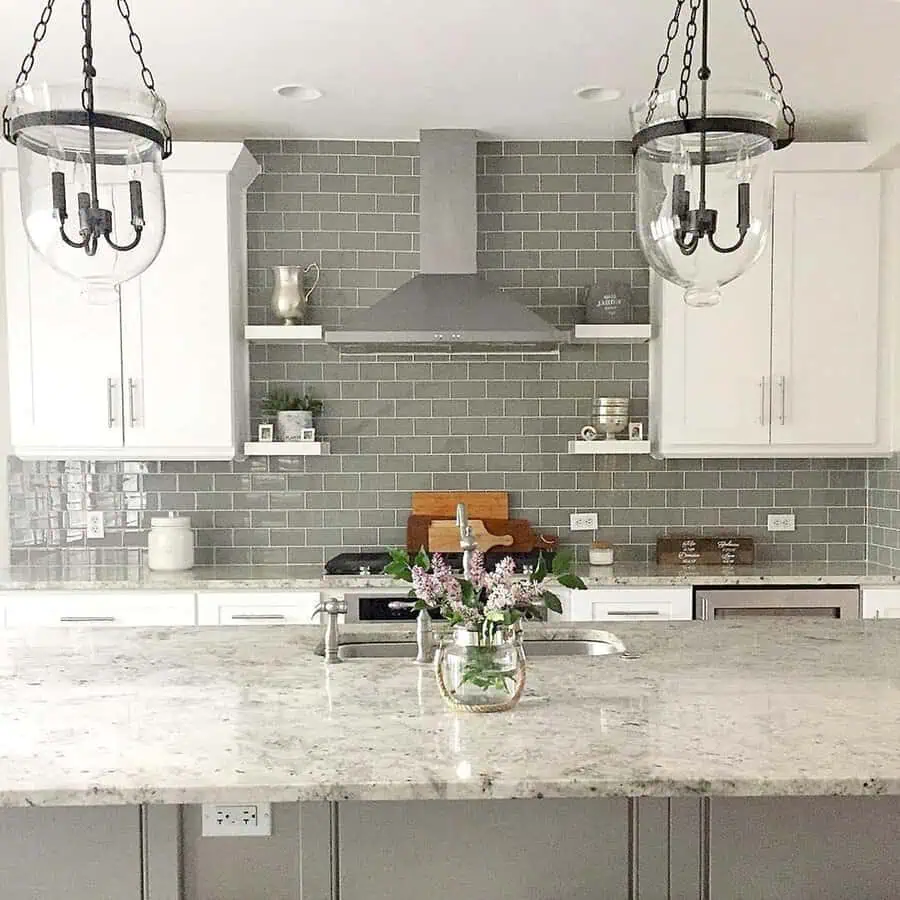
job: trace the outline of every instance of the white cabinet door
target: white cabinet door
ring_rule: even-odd
[[[900,588],[862,588],[862,612],[863,618],[900,618]]]
[[[879,173],[796,173],[776,175],[775,196],[773,287],[773,410],[772,443],[798,446],[841,448],[872,448],[888,438],[885,427],[879,437],[879,239],[881,182]]]
[[[6,623],[8,627],[61,626],[160,626],[193,625],[196,619],[194,594],[182,592],[150,592],[141,590],[88,592],[22,591],[7,595],[6,608]]]
[[[320,600],[320,593],[316,591],[234,591],[230,592],[205,592],[198,594],[198,625],[300,624],[310,624]]]
[[[659,406],[661,416],[656,437],[659,450],[664,454],[698,445],[717,445],[721,447],[757,447],[769,444],[771,296],[771,255],[769,249],[749,271],[723,288],[721,302],[714,307],[690,308],[683,302],[684,289],[655,276],[653,293],[659,327],[655,341],[661,342],[661,370],[654,375],[654,391],[660,391]]]
[[[80,284],[55,272],[30,248],[20,217],[16,172],[3,174],[3,231],[9,360],[11,437],[13,452],[20,456],[74,456],[122,446],[121,371],[118,298],[106,303],[89,302],[82,295]]]
[[[688,620],[693,618],[693,591],[691,587],[626,587],[612,586],[585,590],[571,590],[563,601],[563,618],[572,621],[647,621]]]
[[[228,181],[225,174],[178,174],[166,175],[167,234],[158,258],[143,275],[123,287],[122,319],[125,446],[152,458],[231,458],[236,449],[232,371],[234,339],[231,315],[231,272],[228,259],[229,235]]]

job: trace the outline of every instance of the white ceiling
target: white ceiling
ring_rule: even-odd
[[[414,138],[420,128],[467,127],[498,138],[629,138],[627,104],[648,94],[675,0],[202,0],[131,0],[133,17],[161,93],[168,102],[175,138],[206,139],[276,136]],[[900,98],[900,3],[889,0],[756,0],[754,8],[799,119],[801,137],[856,138],[893,129]],[[766,85],[766,78],[736,0],[713,0],[711,54],[713,83]],[[32,78],[39,81],[78,80],[80,61],[80,2],[58,0],[47,38],[40,49]],[[95,0],[95,60],[100,76],[137,84],[138,71],[113,0]],[[0,84],[11,86],[44,0],[0,0],[0,57],[5,61]],[[323,98],[310,104],[278,98],[271,89],[286,82],[303,82],[323,90]],[[624,99],[602,105],[575,99],[573,90],[590,83],[622,89]],[[670,66],[670,80],[680,68],[680,50]]]

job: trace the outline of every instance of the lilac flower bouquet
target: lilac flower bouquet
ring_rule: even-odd
[[[511,708],[521,696],[525,678],[524,654],[514,629],[522,619],[538,617],[544,609],[562,612],[558,596],[540,585],[551,574],[563,587],[584,588],[584,582],[570,571],[571,554],[556,553],[549,571],[542,555],[533,571],[526,576],[516,575],[513,560],[507,556],[490,572],[486,571],[482,552],[473,552],[467,578],[456,575],[440,553],[429,557],[423,549],[411,559],[405,550],[393,549],[385,573],[411,583],[417,610],[438,610],[454,629],[453,640],[449,647],[443,644],[436,658],[436,671],[441,692],[451,705],[481,712],[500,711]]]
[[[507,557],[498,563],[493,572],[486,572],[483,553],[473,551],[468,579],[455,574],[441,555],[436,553],[431,557],[422,549],[413,558],[403,549],[390,549],[391,560],[384,573],[412,584],[412,590],[417,600],[415,609],[437,609],[450,624],[481,633],[485,644],[490,645],[494,632],[513,625],[523,619],[539,617],[544,608],[562,613],[561,603],[557,595],[541,587],[543,580],[552,575],[561,586],[584,589],[584,582],[571,572],[571,553],[556,553],[549,570],[542,554],[535,568],[528,576],[516,575],[513,558]]]

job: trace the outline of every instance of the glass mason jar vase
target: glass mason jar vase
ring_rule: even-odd
[[[497,712],[511,709],[520,699],[525,683],[525,659],[518,637],[513,629],[498,629],[489,638],[481,631],[469,630],[463,626],[456,626],[449,637],[442,643],[435,662],[437,682],[442,695],[449,705],[462,711],[475,712]]]

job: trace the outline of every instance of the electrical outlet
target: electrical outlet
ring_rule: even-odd
[[[87,511],[86,525],[87,539],[102,539],[105,533],[104,528],[104,519],[102,511]]]
[[[596,513],[574,513],[570,515],[570,530],[575,531],[596,530],[598,527],[598,517]]]
[[[791,514],[769,514],[767,518],[767,528],[769,532],[791,532],[795,530],[795,515]]]
[[[266,803],[232,805],[202,804],[202,836],[270,836],[272,832],[271,813],[271,804]]]

